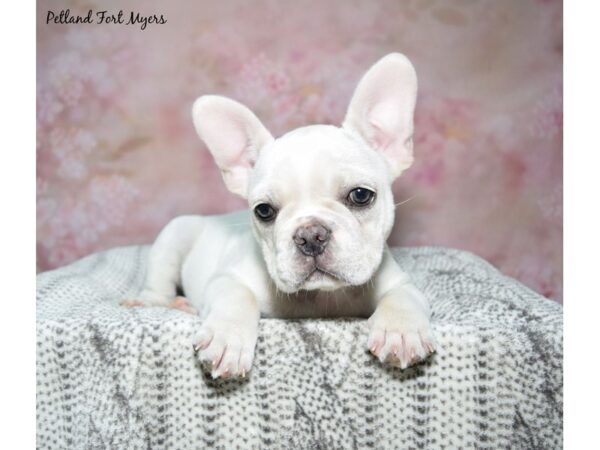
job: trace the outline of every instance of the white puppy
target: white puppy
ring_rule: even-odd
[[[382,361],[404,368],[435,351],[428,302],[394,261],[386,245],[394,220],[395,207],[390,184],[413,162],[413,114],[416,100],[417,80],[414,68],[405,56],[396,53],[385,56],[364,75],[355,91],[342,126],[315,125],[299,128],[275,139],[250,110],[235,101],[219,96],[201,96],[193,105],[193,119],[196,130],[211,152],[230,191],[247,199],[251,211],[215,216],[185,216],[174,219],[162,231],[151,249],[146,284],[137,301],[123,302],[128,305],[170,306],[193,312],[197,309],[204,321],[193,342],[201,360],[211,366],[213,376],[244,376],[252,364],[260,316],[284,318],[357,316],[369,317],[370,333],[366,340],[369,350]],[[177,286],[183,290],[185,297],[176,297]]]

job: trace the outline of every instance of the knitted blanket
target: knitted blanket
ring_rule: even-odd
[[[381,365],[366,349],[367,325],[364,319],[296,320],[261,319],[255,362],[249,378],[242,380],[213,380],[202,371],[191,346],[192,333],[199,327],[200,318],[175,310],[160,308],[124,308],[117,305],[120,299],[137,294],[143,281],[148,247],[126,247],[95,254],[63,268],[37,276],[37,446],[41,449],[286,449],[397,449],[420,448],[553,449],[562,448],[562,307],[536,294],[470,253],[442,248],[394,249],[395,258],[431,300],[438,351],[426,362],[403,371]]]

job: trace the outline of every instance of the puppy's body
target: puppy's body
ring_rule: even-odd
[[[212,301],[220,301],[208,297],[204,294],[212,280],[222,277],[227,277],[248,287],[256,299],[258,308],[262,316],[282,318],[333,317],[347,316],[356,317],[368,317],[374,310],[372,299],[373,283],[346,287],[331,291],[311,290],[303,290],[293,293],[286,293],[278,289],[269,276],[258,245],[250,227],[250,218],[248,210],[224,215],[206,216],[182,216],[174,220],[163,230],[152,251],[153,259],[151,264],[159,271],[164,270],[164,255],[160,257],[160,246],[165,244],[164,250],[165,254],[171,250],[173,241],[180,240],[183,235],[190,233],[190,246],[181,259],[180,279],[177,283],[203,318],[210,313]],[[166,296],[170,301],[174,296],[174,292]]]
[[[146,285],[136,304],[167,306],[174,301],[177,286],[182,287],[186,297],[205,320],[194,341],[201,359],[212,366],[213,376],[245,375],[252,363],[260,315],[280,318],[353,316],[368,317],[371,328],[367,342],[370,351],[384,361],[403,368],[427,356],[434,349],[429,320],[429,307],[425,298],[393,260],[385,243],[393,226],[395,210],[391,187],[393,180],[412,163],[413,112],[416,94],[416,76],[410,62],[402,55],[392,53],[374,65],[359,83],[342,127],[315,125],[300,128],[274,139],[250,110],[234,101],[218,96],[200,97],[194,104],[193,113],[196,129],[211,151],[229,189],[248,200],[251,211],[211,217],[187,216],[176,218],[161,232],[151,250]],[[173,305],[192,310],[186,302],[179,297]]]

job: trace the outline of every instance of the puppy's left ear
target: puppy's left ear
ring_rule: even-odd
[[[246,199],[250,174],[258,158],[260,150],[273,140],[272,136],[255,115],[245,106],[231,99],[222,96],[209,95],[198,98],[194,103],[192,112],[194,125],[199,136],[204,141],[221,171],[225,184],[230,191]]]
[[[344,122],[342,127],[355,131],[373,148],[382,154],[388,164],[392,178],[399,176],[401,172],[410,167],[413,161],[413,119],[417,90],[417,79],[415,69],[409,60],[403,55],[399,53],[392,53],[382,58],[370,68],[360,81],[351,100]]]

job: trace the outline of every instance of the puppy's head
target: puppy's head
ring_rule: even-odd
[[[394,212],[391,184],[412,162],[413,115],[417,89],[417,78],[412,64],[402,54],[389,54],[376,63],[362,78],[355,91],[342,126],[316,125],[299,128],[275,139],[248,108],[232,100],[217,96],[204,96],[197,99],[193,108],[193,117],[196,130],[213,155],[229,190],[247,199],[252,212],[254,233],[260,244],[269,273],[279,289],[285,292],[294,292],[303,289],[334,289],[345,286],[364,284],[371,278],[381,262],[384,246],[393,224]]]

